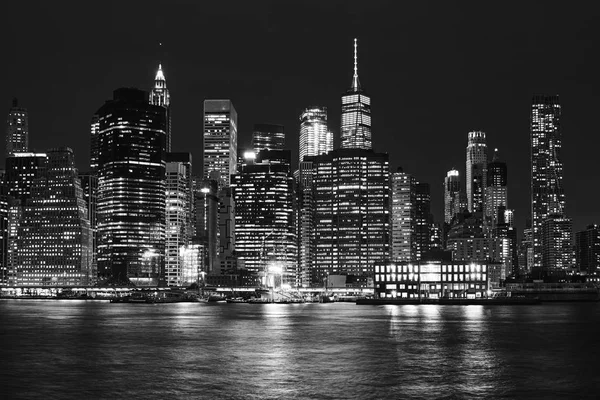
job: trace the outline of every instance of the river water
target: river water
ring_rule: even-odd
[[[90,399],[101,398],[286,399],[397,399],[404,398],[441,399],[522,398],[598,398],[600,394],[600,303],[561,303],[530,306],[438,306],[434,305],[358,306],[351,303],[313,304],[212,304],[190,303],[166,304],[111,304],[106,302],[69,300],[0,300],[0,398]]]

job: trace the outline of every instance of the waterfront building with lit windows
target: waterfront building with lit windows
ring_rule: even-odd
[[[433,299],[442,298],[478,298],[487,297],[488,289],[488,263],[482,262],[471,263],[467,262],[427,261],[419,262],[382,262],[374,264],[374,276],[375,296],[379,298],[405,298],[410,299],[429,298]]]
[[[576,261],[577,270],[581,273],[589,275],[597,275],[600,271],[600,228],[597,224],[587,225],[586,229],[575,233]]]
[[[446,177],[444,181],[444,221],[446,224],[450,224],[456,212],[457,207],[456,203],[460,201],[459,194],[461,190],[461,183],[459,174],[458,170],[453,169],[448,171]]]
[[[361,86],[358,76],[358,60],[357,39],[354,39],[354,72],[351,86],[342,97],[341,134],[341,148],[346,149],[361,149],[368,150],[372,149],[371,118],[371,99],[365,92]]]
[[[283,150],[285,145],[285,139],[284,126],[275,124],[255,124],[254,126],[252,138],[252,146],[256,154],[263,149],[272,150]]]
[[[55,286],[94,285],[96,278],[96,272],[92,267],[92,236],[88,216],[88,211],[76,169],[72,150],[68,148],[58,148],[47,151],[47,162],[40,170],[37,178],[33,180],[30,196],[26,201],[18,226],[15,244],[15,267],[9,274],[9,284],[27,286]]]
[[[316,231],[315,236],[315,284],[321,283],[329,275],[348,275],[348,285],[358,287],[366,287],[372,279],[372,266],[378,261],[389,259],[390,253],[390,214],[389,157],[387,153],[376,153],[371,150],[353,149],[337,149],[327,154],[310,158],[314,166],[315,220]]]
[[[98,247],[98,268],[99,278],[111,282],[155,286],[164,278],[166,186],[165,182],[166,154],[166,121],[163,107],[149,104],[147,93],[138,89],[122,88],[114,91],[113,100],[106,102],[96,113],[99,119],[98,134],[98,188],[97,211]]]
[[[235,205],[236,254],[247,270],[260,276],[276,275],[285,286],[298,287],[297,268],[297,245],[295,195],[295,183],[291,171],[291,152],[287,150],[263,150],[255,157],[248,157],[240,172],[232,177],[232,193]]]
[[[543,244],[544,237],[543,226],[549,215],[556,214],[564,216],[565,212],[565,197],[563,185],[563,166],[561,157],[562,143],[562,137],[560,120],[561,116],[561,108],[558,95],[535,95],[532,100],[530,125],[531,151],[531,208],[533,252],[533,267],[549,267],[544,260],[544,256],[553,253],[553,249],[544,249]]]
[[[209,179],[216,180],[219,184],[219,188],[230,186],[230,175],[237,173],[237,148],[238,144],[237,135],[237,113],[230,100],[215,100],[209,99],[204,101],[203,138],[204,136],[204,150],[203,157],[204,167],[203,171],[205,179]]]
[[[575,256],[573,245],[572,222],[570,218],[566,218],[561,214],[550,214],[542,224],[542,247],[543,251],[542,258],[542,264],[545,268],[553,270],[555,269],[570,270],[574,267]]]
[[[483,212],[484,200],[487,176],[487,151],[486,136],[485,132],[479,131],[472,131],[468,133],[468,143],[466,151],[466,184],[467,204],[469,212]]]
[[[14,153],[28,152],[29,146],[28,110],[19,106],[16,98],[12,101],[12,106],[9,111],[7,119],[6,144],[5,154],[7,156]]]
[[[487,185],[485,189],[484,216],[486,225],[489,229],[493,230],[498,223],[500,218],[499,213],[504,211],[508,206],[507,187],[507,166],[505,162],[499,160],[498,155],[498,149],[495,149],[493,159],[487,166]]]
[[[190,153],[166,153],[166,235],[165,258],[165,278],[167,286],[183,286],[196,282],[197,278],[190,275],[184,264],[185,260],[193,259],[193,254],[186,254],[185,258],[180,252],[183,248],[187,253],[192,249],[188,247],[191,243],[193,231],[192,218],[192,159]]]
[[[332,132],[328,130],[327,119],[327,107],[309,107],[302,112],[300,116],[299,151],[299,162],[301,163],[305,157],[315,156],[327,153],[333,149],[333,136]]]
[[[170,94],[166,84],[166,80],[162,69],[162,65],[159,64],[155,78],[153,87],[149,95],[149,103],[155,105],[160,106],[164,108],[166,115],[166,148],[167,152],[171,152],[171,121],[170,98]]]

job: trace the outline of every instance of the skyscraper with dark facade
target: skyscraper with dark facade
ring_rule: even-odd
[[[370,150],[372,147],[371,122],[371,101],[370,97],[366,95],[360,84],[358,76],[357,45],[357,39],[354,39],[354,72],[351,87],[342,97],[341,136],[341,148],[346,149],[361,149]]]
[[[9,111],[7,119],[6,144],[5,154],[8,156],[9,154],[23,152],[27,152],[29,147],[29,137],[28,112],[26,108],[19,107],[17,98],[15,98]]]
[[[487,164],[487,179],[485,191],[484,214],[486,225],[492,229],[498,224],[499,218],[499,210],[508,208],[507,185],[507,164],[499,159],[497,149],[495,149],[494,156],[491,162]]]
[[[578,271],[592,275],[600,273],[600,227],[596,224],[592,225],[588,225],[585,230],[580,231],[575,233],[576,257],[576,264]]]
[[[166,132],[167,122],[163,106],[149,105],[147,92],[130,88],[122,88],[114,91],[113,101],[107,101],[96,113],[98,117],[98,197],[97,207],[98,237],[98,273],[101,278],[122,282],[131,282],[138,285],[156,285],[164,274],[165,240],[165,204],[166,189],[165,180]]]
[[[237,148],[238,144],[237,135],[237,113],[230,100],[204,100],[204,123],[203,127],[204,145],[204,167],[203,176],[207,179],[216,180],[219,184],[219,188],[230,186],[230,175],[237,173]]]
[[[390,241],[390,217],[389,158],[387,153],[376,153],[371,150],[355,149],[338,149],[323,155],[311,158],[314,166],[315,219],[316,233],[315,237],[316,249],[314,283],[322,283],[328,274],[346,274],[350,283],[360,286],[364,286],[372,275],[374,262],[389,259]]]
[[[170,98],[170,94],[166,84],[166,80],[162,70],[162,66],[160,63],[155,78],[153,87],[150,93],[149,100],[151,104],[163,107],[166,114],[166,146],[167,152],[171,152],[171,117]]]
[[[298,255],[297,246],[295,195],[295,185],[291,170],[291,154],[289,150],[261,150],[255,160],[249,159],[241,168],[240,173],[232,176],[232,193],[235,204],[236,253],[249,271],[261,274],[276,271],[282,276],[282,281],[294,287],[298,285],[297,266]]]
[[[446,177],[444,181],[444,221],[446,224],[450,224],[455,214],[456,214],[457,204],[460,200],[461,183],[459,174],[458,170],[453,169],[448,171]]]
[[[273,150],[284,150],[285,140],[284,126],[273,124],[255,124],[254,126],[252,138],[252,147],[256,153],[264,149]]]
[[[11,271],[10,280],[12,285],[90,285],[95,282],[96,272],[92,268],[92,237],[86,204],[76,169],[72,150],[68,148],[58,148],[47,151],[47,161],[40,170],[37,178],[33,180],[30,197],[26,201],[21,218],[18,225],[15,249],[15,268]]]
[[[483,212],[486,183],[487,175],[486,171],[487,165],[487,153],[486,136],[485,132],[479,131],[472,131],[468,133],[468,143],[466,151],[466,189],[468,210],[472,213],[477,212]]]
[[[530,126],[531,132],[531,208],[534,267],[546,266],[543,262],[543,254],[547,252],[543,248],[543,240],[542,227],[545,221],[551,214],[564,216],[565,210],[565,196],[562,182],[563,178],[563,166],[561,157],[562,143],[562,137],[560,121],[561,115],[561,108],[558,96],[536,95],[532,101]]]

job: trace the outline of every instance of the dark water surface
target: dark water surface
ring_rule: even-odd
[[[357,306],[351,303],[278,305],[180,303],[176,304],[112,304],[104,302],[64,300],[45,301],[27,300],[0,300],[0,398],[143,398],[272,399],[529,398],[600,398],[600,303],[547,304],[534,306]]]

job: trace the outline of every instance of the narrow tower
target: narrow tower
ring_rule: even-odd
[[[7,156],[13,153],[26,152],[28,151],[28,136],[29,132],[28,127],[28,113],[27,109],[18,106],[18,101],[15,97],[13,100],[12,106],[9,111],[7,121],[6,148],[6,154]]]
[[[171,152],[171,126],[170,103],[170,95],[166,84],[166,80],[162,69],[162,65],[159,63],[158,69],[155,78],[153,87],[150,94],[150,104],[164,107],[166,114],[166,118],[167,124],[166,129],[166,140],[167,152]]]
[[[484,196],[484,192],[486,185],[487,175],[487,153],[486,136],[485,132],[479,131],[472,131],[468,133],[468,143],[466,151],[466,189],[468,210],[472,213],[479,212],[483,212]]]

